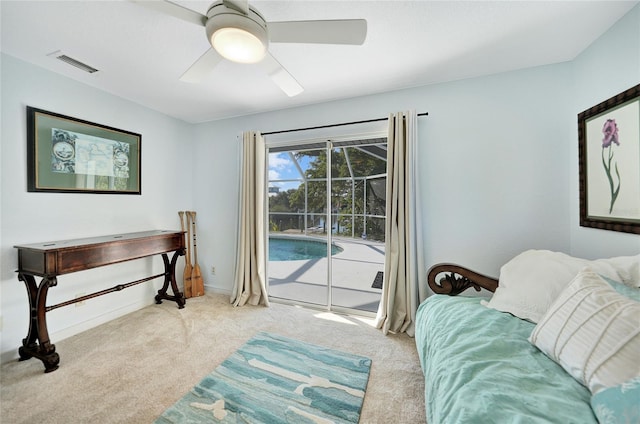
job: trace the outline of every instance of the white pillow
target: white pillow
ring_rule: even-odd
[[[617,257],[606,259],[600,259],[593,262],[589,265],[597,271],[597,266],[600,264],[605,264],[613,267],[619,275],[619,281],[630,287],[640,288],[640,255],[633,256]]]
[[[529,340],[544,353],[559,364],[576,379],[591,390],[594,394],[606,388],[615,386],[640,375],[640,303],[619,294],[594,271],[587,268],[580,272],[560,295],[534,329]]]
[[[619,257],[592,261],[573,257],[560,252],[554,252],[546,250],[530,250],[522,253],[508,262],[501,268],[498,287],[488,303],[484,303],[487,307],[512,314],[520,318],[537,323],[562,291],[581,269],[588,265],[596,272],[614,280],[620,281],[627,285],[636,287],[640,287],[640,255],[629,257]]]

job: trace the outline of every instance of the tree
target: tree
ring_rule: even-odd
[[[380,185],[378,181],[375,188],[371,186],[372,182],[362,178],[373,175],[378,175],[386,173],[386,161],[354,147],[334,148],[331,153],[331,175],[332,181],[331,206],[332,222],[337,222],[337,232],[349,236],[354,235],[359,236],[365,233],[364,220],[361,216],[353,220],[353,214],[362,215],[365,211],[365,189],[367,194],[366,214],[384,215],[385,198],[381,196]],[[304,209],[305,194],[307,198],[307,213],[326,213],[326,200],[327,149],[296,152],[295,156],[298,160],[304,157],[311,159],[305,173],[306,183],[302,184],[296,189],[289,191],[289,206]],[[366,232],[369,239],[384,240],[384,220],[368,218]]]
[[[298,189],[288,189],[290,190],[279,192],[277,195],[269,197],[269,212],[270,228],[274,231],[283,231],[294,228],[301,229],[303,224],[298,215],[291,214],[304,211],[304,198],[301,206],[297,201],[292,201],[292,195],[296,193]]]

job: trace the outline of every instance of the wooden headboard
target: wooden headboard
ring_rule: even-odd
[[[498,280],[494,278],[481,274],[464,267],[455,264],[447,263],[440,263],[431,267],[428,272],[428,285],[434,293],[455,296],[471,287],[478,291],[482,288],[494,292],[498,286]],[[446,274],[439,280],[435,279],[441,274]]]

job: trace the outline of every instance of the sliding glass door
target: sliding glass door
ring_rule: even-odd
[[[344,143],[334,143],[332,151],[331,172],[331,200],[332,240],[339,245],[345,246],[345,250],[339,255],[332,256],[331,267],[331,304],[336,307],[376,313],[380,299],[382,277],[385,255],[384,251],[386,171],[386,139],[367,141],[372,142],[378,141],[378,144],[368,144],[348,145]],[[374,192],[373,186],[379,190]]]
[[[338,140],[270,147],[268,153],[269,184],[268,211],[268,294],[273,299],[335,309],[375,313],[380,302],[382,274],[384,267],[384,246],[386,171],[386,138],[367,138],[355,140]]]
[[[325,149],[311,149],[281,150],[269,153],[268,238],[268,280],[270,297],[319,306],[328,306],[328,270],[327,247],[329,234],[326,201],[327,186],[326,167],[317,165],[325,154]]]

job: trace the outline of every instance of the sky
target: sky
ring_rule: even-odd
[[[269,153],[268,171],[269,187],[278,186],[282,192],[299,186],[300,182],[295,181],[287,182],[270,182],[274,180],[301,179],[302,177],[287,152]],[[304,172],[309,168],[310,160],[308,157],[302,157],[299,161],[300,166]]]

